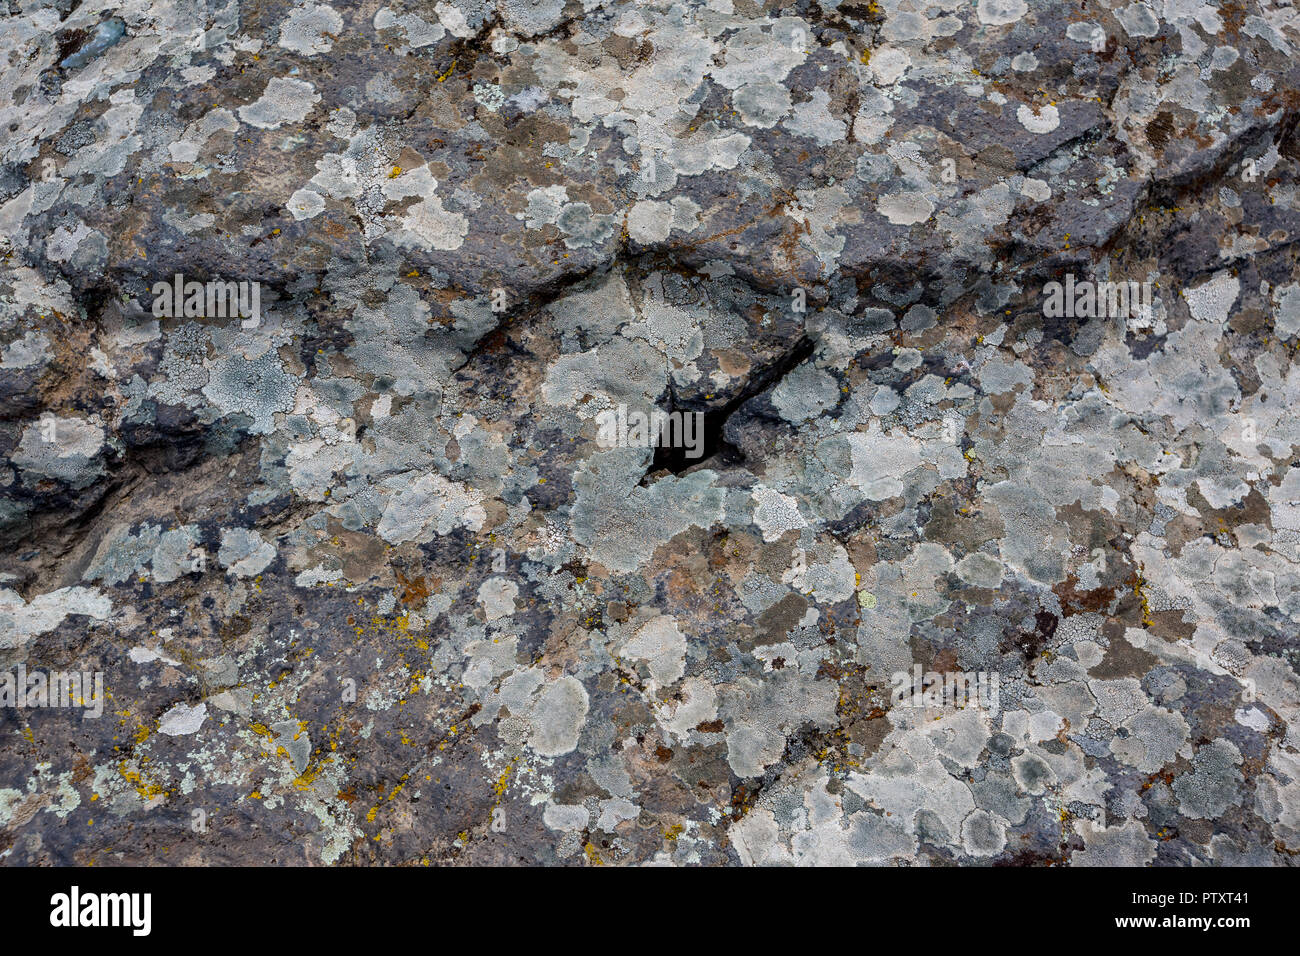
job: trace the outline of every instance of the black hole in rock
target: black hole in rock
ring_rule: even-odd
[[[725,439],[725,427],[732,414],[752,399],[768,390],[811,356],[816,344],[806,336],[801,336],[792,348],[771,365],[752,377],[742,390],[721,407],[711,410],[677,405],[675,400],[669,410],[685,415],[703,410],[703,445],[696,444],[699,454],[694,457],[692,448],[676,447],[666,444],[656,445],[651,465],[639,483],[645,485],[651,483],[653,477],[663,472],[678,474],[707,462],[727,466],[742,464],[745,459],[744,453]],[[698,440],[698,431],[690,433]]]

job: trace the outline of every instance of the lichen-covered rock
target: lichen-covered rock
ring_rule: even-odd
[[[1300,422],[1300,265],[1300,12],[1274,4],[715,0],[368,0],[362,3],[147,0],[118,6],[11,0],[0,39],[0,861],[26,863],[1288,864],[1300,849]],[[96,703],[52,677],[102,673],[106,695]]]

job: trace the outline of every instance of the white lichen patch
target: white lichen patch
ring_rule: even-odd
[[[158,732],[170,736],[181,736],[190,735],[198,732],[207,716],[207,707],[204,702],[193,706],[179,703],[163,714],[159,721]]]
[[[276,548],[272,543],[265,541],[259,532],[242,528],[222,529],[218,558],[219,563],[237,577],[254,577],[266,569],[276,556]]]
[[[569,753],[575,749],[589,709],[589,697],[581,682],[570,676],[564,676],[547,685],[537,696],[529,720],[528,746],[541,757],[557,757]]]
[[[311,219],[320,214],[325,208],[324,198],[314,190],[301,188],[290,197],[286,207],[295,220]]]
[[[1018,120],[1023,127],[1034,134],[1045,134],[1056,130],[1060,124],[1060,116],[1058,108],[1050,104],[1033,107],[1026,104],[1022,104],[1017,107],[1016,114]]]
[[[308,57],[327,52],[333,47],[334,40],[343,29],[343,19],[333,7],[320,4],[309,4],[293,10],[280,27],[279,46]]]
[[[0,648],[11,649],[20,647],[30,639],[55,629],[69,616],[79,615],[102,621],[107,620],[112,610],[112,601],[97,588],[68,587],[34,596],[29,602],[16,592],[7,588],[0,588]]]
[[[444,38],[447,32],[440,22],[431,23],[412,13],[397,14],[388,6],[377,11],[371,23],[376,30],[397,29],[404,32],[407,44],[414,49],[431,45]]]
[[[392,491],[375,532],[393,545],[407,540],[430,541],[434,535],[446,535],[459,526],[478,531],[486,519],[482,494],[463,484],[449,481],[439,474],[420,476],[409,482],[399,478],[389,479],[385,484]]]
[[[666,687],[675,683],[685,672],[686,639],[671,616],[661,616],[642,624],[622,647],[622,655],[629,658],[646,661],[651,678],[658,687]]]
[[[102,454],[105,447],[105,430],[96,423],[79,418],[62,418],[48,414],[43,419],[25,426],[19,446],[12,455],[11,460],[17,467],[33,474],[62,481],[74,488],[86,487],[103,474]]]
[[[503,577],[492,577],[482,583],[478,590],[478,600],[488,621],[495,621],[515,613],[519,589],[518,584]]]
[[[447,251],[459,249],[464,243],[469,227],[467,218],[459,213],[446,210],[440,197],[430,196],[411,206],[401,220],[401,228],[419,244],[429,248]]]
[[[1229,272],[1225,271],[1217,274],[1207,281],[1195,287],[1187,289],[1184,294],[1192,317],[1201,321],[1221,324],[1226,322],[1240,292],[1240,281]]]
[[[977,7],[978,18],[981,23],[994,26],[1001,26],[1015,23],[1025,16],[1029,10],[1028,4],[1023,0],[978,0]]]
[[[912,225],[926,221],[934,211],[935,205],[923,195],[915,193],[911,194],[898,194],[882,197],[877,204],[877,211],[893,225]]]
[[[764,541],[775,541],[788,531],[795,530],[806,527],[806,522],[800,513],[796,498],[769,488],[757,488],[752,494],[754,505],[753,521],[760,528]]]
[[[275,129],[286,123],[302,123],[321,98],[311,83],[290,77],[277,77],[270,80],[260,98],[238,109],[238,117],[245,123],[259,129]]]

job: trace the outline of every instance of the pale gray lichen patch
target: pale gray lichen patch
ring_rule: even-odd
[[[105,434],[103,428],[93,422],[77,418],[62,418],[48,416],[25,427],[18,447],[10,459],[18,468],[35,476],[56,479],[76,489],[84,488],[92,484],[105,473],[104,468]]]
[[[244,123],[259,129],[275,129],[286,123],[300,123],[307,117],[321,98],[311,83],[290,77],[276,77],[269,81],[262,94],[257,100],[238,109],[237,114]]]
[[[292,410],[298,379],[287,373],[275,352],[268,351],[251,361],[240,355],[233,355],[213,363],[209,371],[209,382],[201,391],[227,416],[246,416],[251,419],[250,431],[254,434],[268,434],[275,428],[274,414]]]
[[[218,558],[219,563],[237,577],[253,577],[261,573],[276,557],[276,548],[272,543],[265,541],[258,532],[241,528],[231,528],[222,530]]]
[[[79,615],[102,621],[108,618],[112,610],[112,601],[97,588],[69,587],[34,596],[30,601],[8,588],[0,589],[0,648],[11,649],[20,647],[31,638],[48,632],[59,626],[67,617]]]
[[[571,752],[577,745],[578,737],[588,713],[589,697],[581,682],[570,676],[565,676],[549,684],[537,695],[530,718],[529,747],[542,757],[557,757]]]
[[[1217,819],[1231,806],[1241,804],[1240,787],[1244,780],[1238,768],[1242,761],[1241,752],[1229,741],[1220,739],[1198,748],[1192,759],[1193,771],[1174,780],[1173,789],[1178,799],[1181,812],[1194,819]]]
[[[321,4],[309,4],[294,9],[280,26],[280,46],[307,57],[328,52],[333,46],[334,39],[343,29],[343,19],[333,7]]]
[[[202,703],[192,706],[180,702],[163,714],[159,721],[158,732],[170,736],[183,736],[198,733],[207,716],[207,709],[206,704]]]

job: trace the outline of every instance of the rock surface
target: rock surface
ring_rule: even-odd
[[[0,674],[102,673],[101,708],[0,705],[0,861],[9,864],[764,864],[1289,864],[1300,850],[1300,369],[1300,135],[1300,12],[1286,3],[831,0],[458,0],[337,3],[7,0],[0,58]],[[703,413],[700,455],[601,441],[598,415],[619,408]],[[1139,316],[1045,307],[1049,283],[1149,283],[1152,308]],[[257,309],[188,308],[184,282],[257,284]],[[976,695],[915,695],[912,679],[970,674]],[[157,306],[179,274],[182,296]]]

